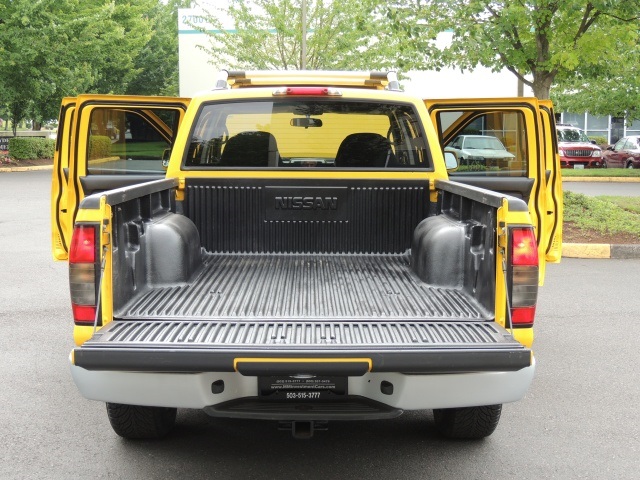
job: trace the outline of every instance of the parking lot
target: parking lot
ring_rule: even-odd
[[[540,290],[534,348],[537,360],[536,380],[524,400],[504,406],[501,424],[492,436],[480,442],[445,441],[436,436],[430,412],[411,412],[391,421],[334,423],[310,440],[294,440],[289,433],[278,431],[274,423],[216,419],[197,411],[179,410],[177,427],[170,437],[161,441],[128,442],[116,436],[109,426],[104,405],[81,398],[70,377],[67,358],[72,346],[72,328],[65,263],[54,263],[50,253],[49,196],[50,171],[0,173],[0,424],[0,478],[65,478],[149,479],[162,478],[382,478],[395,479],[455,478],[496,479],[636,478],[640,467],[640,416],[636,402],[640,395],[637,367],[640,338],[636,331],[640,309],[640,260],[600,260],[564,259],[560,265],[548,265],[545,286]]]

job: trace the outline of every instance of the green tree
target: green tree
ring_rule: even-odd
[[[152,35],[135,60],[135,69],[138,73],[129,83],[125,93],[139,95],[156,95],[177,96],[179,88],[178,55],[178,8],[184,8],[190,6],[190,1],[180,0],[170,0],[166,2],[158,2],[147,13],[151,23]]]
[[[302,0],[257,0],[250,2],[242,0],[230,0],[228,9],[223,9],[223,15],[231,18],[234,24],[233,30],[225,29],[219,19],[221,15],[219,10],[209,10],[204,18],[215,28],[213,32],[204,30],[210,37],[210,45],[206,50],[211,56],[213,63],[219,66],[240,69],[300,69],[302,65]],[[338,1],[306,0],[306,69],[361,69],[366,70],[388,68],[394,65],[393,54],[382,39],[380,24],[385,18],[371,13],[382,2],[373,0],[348,0]]]
[[[576,112],[587,111],[595,115],[610,115],[624,117],[630,122],[636,119],[640,119],[640,45],[637,38],[629,38],[626,43],[622,43],[616,47],[615,51],[623,54],[607,55],[604,60],[603,65],[590,69],[584,69],[565,81],[560,89],[556,88],[552,92],[552,97],[558,109],[565,111]]]
[[[447,66],[469,70],[480,65],[498,71],[506,68],[524,84],[530,86],[537,97],[547,99],[554,84],[561,86],[574,80],[576,72],[596,70],[623,53],[615,49],[638,35],[640,0],[399,0],[387,9],[387,15],[392,21],[396,32],[406,40],[402,53],[401,63],[406,67],[420,69],[438,69]],[[452,32],[452,42],[445,48],[439,48],[435,41],[437,34],[447,31]]]
[[[158,2],[156,0],[114,1],[68,0],[14,0],[0,4],[0,86],[14,126],[29,116],[38,121],[56,117],[61,97],[86,92],[123,93],[129,83],[139,72],[134,63],[140,51],[151,37],[151,25],[146,13]]]

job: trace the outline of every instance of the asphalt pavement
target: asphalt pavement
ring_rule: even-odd
[[[169,438],[159,441],[125,441],[110,429],[104,404],[84,399],[78,392],[69,374],[68,355],[73,345],[66,263],[53,262],[50,255],[49,172],[28,172],[0,176],[0,416],[0,479],[10,479],[207,479],[211,478],[238,479],[443,479],[619,479],[636,478],[640,469],[640,417],[636,408],[640,392],[636,368],[640,337],[632,330],[640,310],[640,297],[633,292],[640,281],[640,260],[563,259],[560,265],[548,265],[545,285],[540,290],[537,309],[535,350],[537,370],[533,385],[523,400],[504,406],[502,418],[494,435],[480,442],[445,441],[436,434],[431,412],[409,412],[394,420],[363,422],[335,422],[308,441],[294,440],[288,432],[278,431],[274,422],[210,418],[201,411],[179,410],[177,427]]]

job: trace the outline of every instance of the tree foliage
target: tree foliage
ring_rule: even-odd
[[[228,8],[221,9],[209,9],[205,18],[214,27],[214,31],[202,30],[210,36],[210,46],[206,49],[216,66],[238,69],[302,69],[302,0],[257,0],[250,2],[239,0],[230,0]],[[384,18],[372,13],[381,2],[373,0],[344,0],[339,2],[327,0],[306,0],[306,69],[362,69],[366,70],[388,68],[394,66],[394,56],[387,43],[380,25]],[[226,28],[220,21],[219,17],[230,17],[233,22],[233,29]]]
[[[56,117],[61,98],[88,92],[113,93],[148,93],[150,89],[138,89],[136,85],[146,85],[147,79],[140,74],[149,69],[141,53],[151,42],[156,41],[156,49],[161,50],[160,27],[166,25],[166,20],[158,20],[159,14],[166,15],[166,6],[159,7],[157,0],[39,0],[14,0],[0,3],[0,90],[14,126],[28,116],[39,121]],[[169,60],[177,72],[177,39],[168,49],[176,52]],[[174,75],[163,65],[167,77]]]
[[[603,64],[591,69],[583,69],[564,81],[561,88],[557,88],[552,91],[552,97],[558,108],[564,111],[577,112],[587,111],[595,115],[626,117],[628,123],[640,118],[640,45],[637,38],[631,35],[626,39],[621,39],[615,49],[616,55],[607,55],[603,60]]]
[[[135,61],[135,69],[138,73],[129,83],[125,93],[140,95],[156,95],[177,96],[179,91],[178,52],[178,8],[189,7],[190,1],[186,0],[170,0],[166,2],[157,1],[153,8],[147,12],[151,25],[151,37],[141,50]]]
[[[551,88],[555,83],[559,86],[572,83],[578,71],[596,71],[621,54],[616,48],[638,36],[640,0],[398,0],[387,9],[387,14],[394,24],[394,30],[409,39],[402,52],[402,63],[410,68],[425,69],[438,69],[447,66],[469,70],[481,65],[496,71],[507,69],[526,85],[540,98],[549,98]],[[438,34],[447,31],[452,32],[452,42],[443,49],[434,42]]]

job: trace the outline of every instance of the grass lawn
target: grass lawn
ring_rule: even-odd
[[[163,157],[163,153],[167,146],[166,142],[131,142],[127,144],[123,143],[116,143],[111,145],[111,155],[118,156],[122,158],[155,159],[160,159]]]
[[[562,177],[569,177],[636,177],[640,177],[640,169],[631,169],[613,168],[609,169],[603,168],[605,169],[562,169]]]
[[[612,235],[635,236],[640,244],[640,197],[601,196],[592,198],[582,194],[564,191],[564,221],[576,229],[584,231],[586,236],[590,236],[594,231],[601,234]]]

